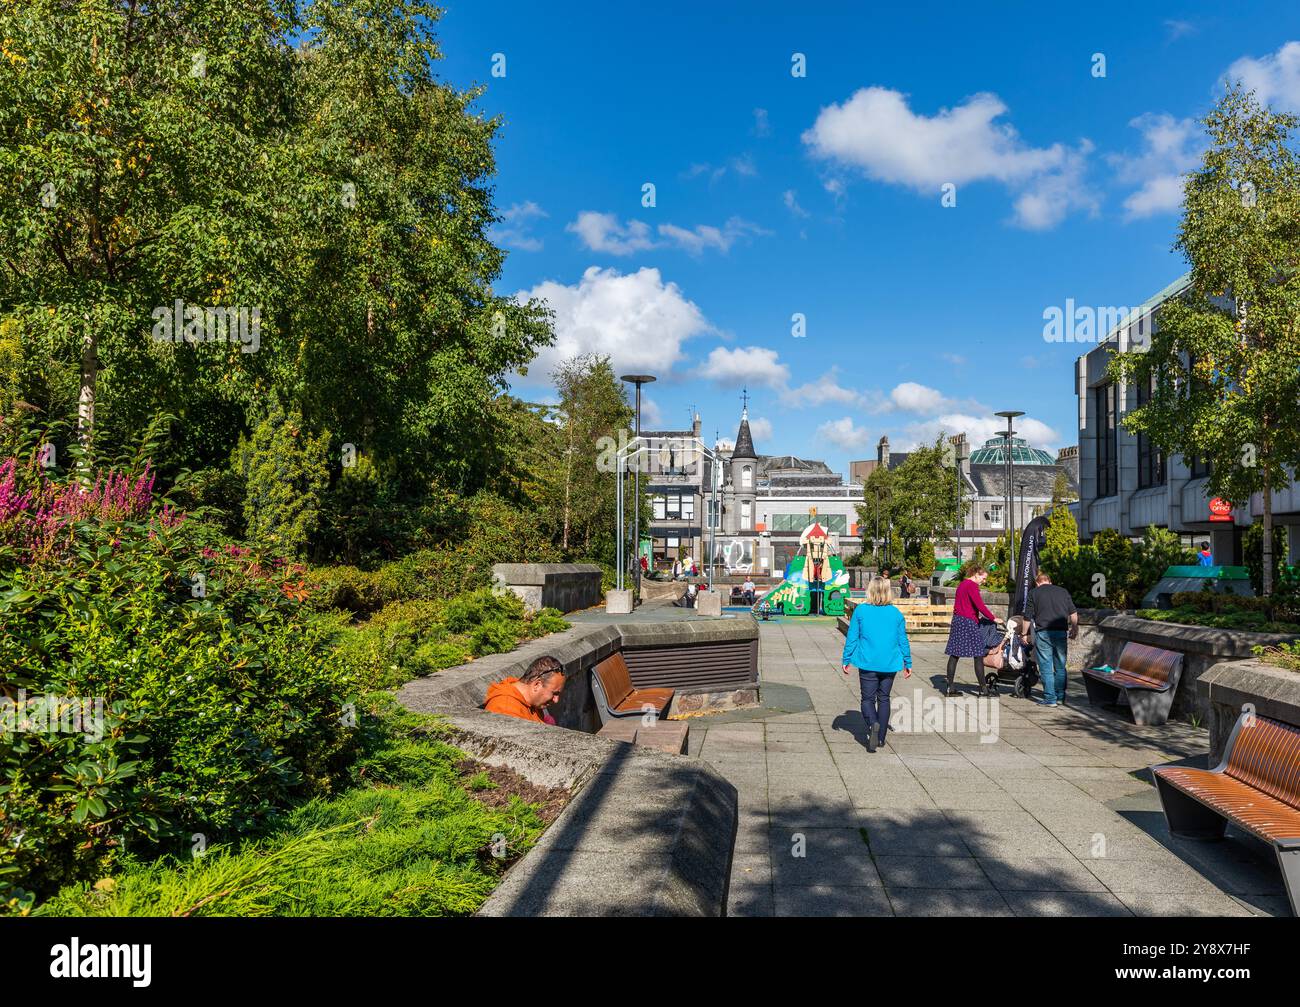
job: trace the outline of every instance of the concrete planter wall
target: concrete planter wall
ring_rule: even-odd
[[[1208,710],[1207,724],[1211,743],[1209,764],[1212,768],[1221,761],[1229,733],[1246,704],[1251,704],[1257,715],[1300,727],[1300,674],[1255,660],[1246,660],[1215,664],[1201,675],[1196,684],[1197,697]]]
[[[1090,646],[1072,646],[1069,665],[1071,669],[1104,664],[1116,665],[1125,642],[1133,641],[1180,652],[1184,655],[1182,676],[1170,716],[1183,717],[1193,713],[1208,722],[1210,715],[1210,704],[1197,687],[1198,680],[1212,668],[1226,662],[1253,660],[1255,646],[1270,646],[1296,638],[1283,634],[1247,632],[1153,621],[1126,614],[1105,616],[1096,623],[1095,636],[1090,638]]]
[[[455,743],[487,764],[507,766],[538,785],[569,788],[575,796],[532,851],[513,867],[479,913],[491,916],[583,915],[723,915],[738,816],[736,789],[708,764],[688,756],[673,756],[594,735],[600,724],[587,670],[618,649],[748,643],[759,634],[753,618],[649,624],[586,624],[525,644],[508,654],[494,655],[405,684],[396,697],[408,709],[440,714],[454,727]],[[563,664],[567,681],[560,703],[551,711],[559,726],[543,725],[480,710],[489,684],[521,673],[541,655],[553,656]],[[686,695],[691,709],[709,709],[710,695]]]
[[[555,608],[564,613],[589,608],[598,604],[601,598],[601,568],[590,564],[498,564],[493,566],[493,577],[496,584],[510,590],[521,598],[530,612],[545,607]]]
[[[981,592],[984,603],[995,615],[1003,616],[1010,604],[1010,595],[1006,593],[986,592]],[[930,588],[930,595],[935,604],[953,604],[957,589],[957,583]]]

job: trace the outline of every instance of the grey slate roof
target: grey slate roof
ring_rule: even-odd
[[[1070,478],[1070,472],[1060,465],[1013,465],[1012,492],[1019,496],[1021,492],[1019,486],[1024,484],[1024,497],[1050,499],[1058,472],[1065,471],[1072,491],[1077,492],[1077,488]],[[1003,465],[988,465],[976,464],[970,466],[970,481],[978,496],[1001,497],[1005,491],[1005,469]]]

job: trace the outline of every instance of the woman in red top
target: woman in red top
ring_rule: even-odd
[[[987,695],[983,658],[987,650],[978,620],[980,613],[989,620],[1001,624],[999,620],[986,607],[981,597],[980,588],[987,578],[987,571],[977,565],[971,567],[957,589],[949,637],[945,650],[948,656],[946,696],[959,695],[954,684],[958,658],[972,657],[980,696]]]

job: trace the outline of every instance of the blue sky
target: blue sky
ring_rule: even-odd
[[[1186,269],[1173,250],[1181,173],[1198,163],[1200,126],[1225,74],[1244,77],[1274,107],[1300,110],[1300,20],[1291,3],[1185,4],[1161,10],[1130,2],[1048,12],[1039,4],[890,7],[772,3],[557,4],[446,1],[438,74],[456,86],[487,85],[477,108],[499,117],[497,204],[508,217],[496,234],[510,252],[499,291],[545,296],[555,309],[559,345],[514,383],[519,395],[546,398],[546,373],[560,357],[579,351],[609,352],[617,368],[658,374],[648,392],[647,425],[681,428],[694,405],[708,435],[734,436],[745,386],[759,451],[823,458],[843,472],[851,458],[872,457],[882,433],[898,451],[944,430],[988,437],[998,409],[1024,409],[1030,442],[1052,450],[1077,440],[1072,361],[1085,346],[1044,340],[1044,311],[1055,306],[1136,306]],[[941,205],[945,183],[955,186],[956,206]],[[654,184],[655,206],[643,206],[643,184]],[[791,74],[796,52],[804,55],[805,76]],[[504,76],[493,76],[495,54],[504,55]],[[796,313],[806,320],[802,338],[792,333]]]

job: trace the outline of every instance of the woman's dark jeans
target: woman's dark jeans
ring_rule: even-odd
[[[887,732],[890,713],[890,693],[896,674],[859,670],[861,696],[861,710],[870,732],[876,732],[879,743],[883,744]]]

